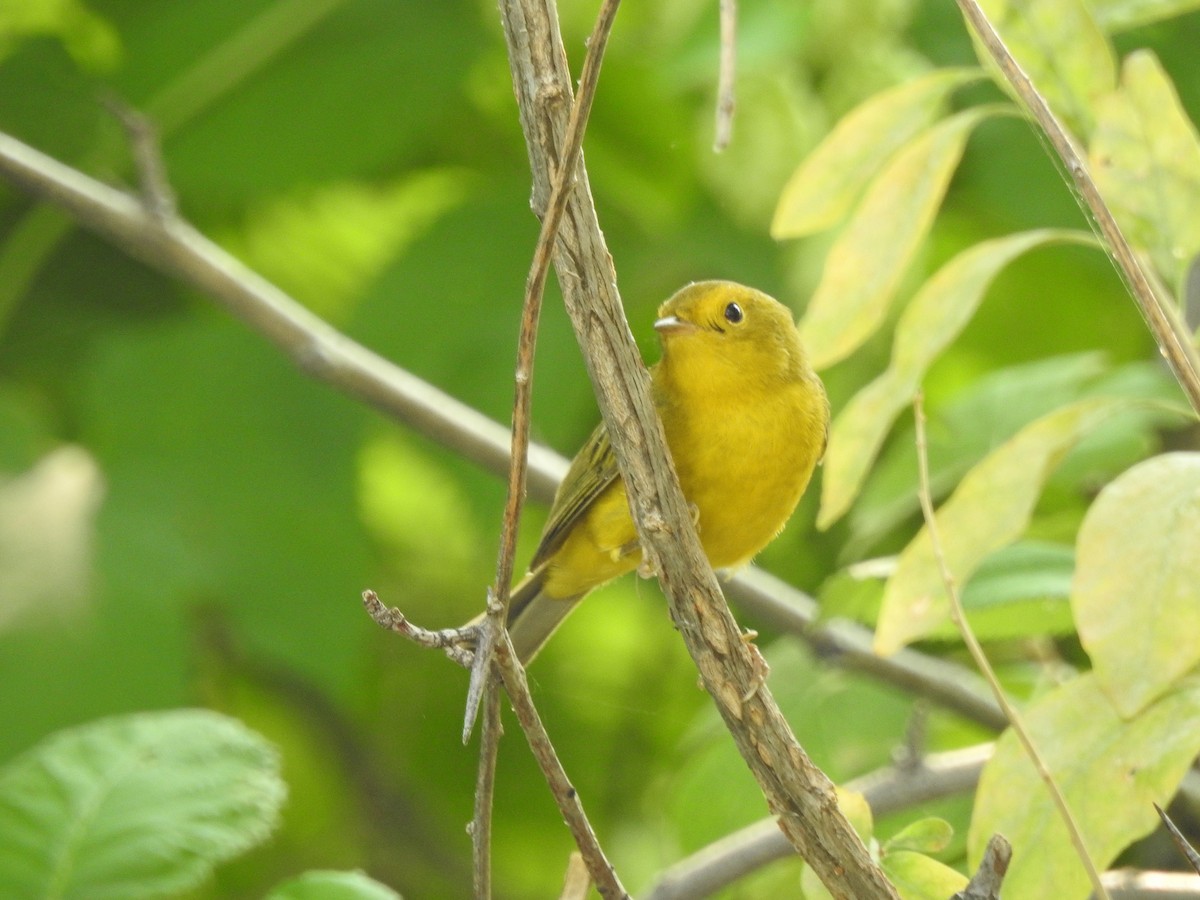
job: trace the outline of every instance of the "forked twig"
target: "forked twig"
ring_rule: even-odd
[[[524,670],[517,659],[506,630],[500,628],[492,666],[510,699],[518,721],[563,817],[578,847],[597,890],[607,900],[620,900],[629,896],[600,845],[583,809],[582,804],[559,759],[532,700]],[[478,631],[477,627],[429,631],[413,624],[397,609],[386,607],[373,591],[366,591],[362,597],[368,613],[377,624],[423,646],[450,650],[455,641]],[[490,876],[485,873],[483,884],[490,884]],[[485,717],[485,728],[493,727]],[[498,717],[494,724],[498,728]]]
[[[492,602],[488,602],[486,626],[491,632],[502,627],[507,617],[510,583],[512,579],[519,523],[525,497],[534,357],[544,289],[556,239],[574,177],[608,39],[620,0],[604,0],[589,42],[578,93],[573,102],[558,168],[554,176],[550,199],[542,223],[525,289],[518,345],[508,485]],[[463,738],[467,742],[478,707],[483,680],[489,671],[495,640],[485,637],[473,670],[467,699]]]
[[[542,223],[525,289],[518,343],[508,483],[494,587],[488,594],[487,610],[469,682],[463,730],[464,743],[468,740],[481,700],[484,707],[484,723],[477,774],[474,812],[470,830],[472,836],[476,898],[491,897],[491,829],[495,774],[500,734],[500,696],[493,664],[497,645],[508,639],[505,631],[520,519],[526,493],[533,369],[538,327],[548,270],[599,79],[600,68],[620,0],[604,0],[589,42],[579,89],[573,103],[558,170],[554,178],[550,201]],[[615,874],[596,841],[580,805],[577,809],[591,846],[579,845],[591,876],[599,886],[611,879],[610,891],[621,888]],[[515,707],[522,704],[534,707],[522,674],[521,678],[507,677],[505,683]],[[512,687],[527,691],[524,697],[512,697]],[[511,664],[519,669],[521,663],[511,656]],[[547,776],[552,792],[557,785]],[[526,731],[532,748],[535,739]]]

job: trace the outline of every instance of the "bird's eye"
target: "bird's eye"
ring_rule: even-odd
[[[725,319],[732,324],[739,324],[744,318],[744,313],[740,305],[735,302],[731,302],[725,307],[724,314]]]

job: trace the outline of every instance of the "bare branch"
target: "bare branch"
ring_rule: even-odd
[[[577,792],[568,779],[532,700],[524,670],[517,659],[506,631],[501,631],[501,642],[497,649],[496,665],[521,727],[587,867],[598,892],[607,900],[619,900],[629,897],[603,851],[585,814]]]
[[[326,382],[402,421],[492,471],[505,472],[509,457],[509,430],[343,335],[178,218],[161,219],[148,212],[138,200],[61,163],[0,132],[0,173],[25,191],[63,207],[77,221],[153,267],[193,285],[281,349],[304,373]],[[530,448],[530,489],[538,497],[549,498],[566,470],[566,461],[544,447]]]
[[[483,707],[484,711],[480,737],[480,749],[474,798],[473,818],[469,826],[473,853],[473,884],[475,900],[490,900],[492,895],[491,832],[496,768],[499,748],[499,740],[502,734],[499,682],[489,678],[484,690]]]
[[[627,489],[642,548],[655,565],[670,601],[671,615],[734,740],[790,839],[835,897],[896,897],[895,892],[838,808],[833,786],[801,749],[762,678],[757,650],[743,640],[702,551],[667,452],[661,426],[648,392],[648,377],[630,333],[616,289],[616,275],[595,214],[582,158],[575,171],[576,182],[561,227],[555,260],[569,315],[581,345]],[[553,0],[503,0],[501,10],[520,115],[533,172],[535,210],[544,209],[558,148],[562,146],[572,88]]]

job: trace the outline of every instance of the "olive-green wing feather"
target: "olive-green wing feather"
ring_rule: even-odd
[[[619,471],[605,424],[601,422],[575,457],[557,493],[539,546],[530,564],[530,571],[535,570],[559,549],[574,526],[585,514],[595,499],[619,478]]]

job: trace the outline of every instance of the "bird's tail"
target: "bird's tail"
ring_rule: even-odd
[[[566,617],[582,599],[582,595],[560,599],[549,596],[544,590],[545,569],[541,568],[530,573],[510,591],[510,602],[507,625],[513,646],[522,664],[528,665]],[[480,616],[472,620],[471,624],[478,624],[484,618]]]

